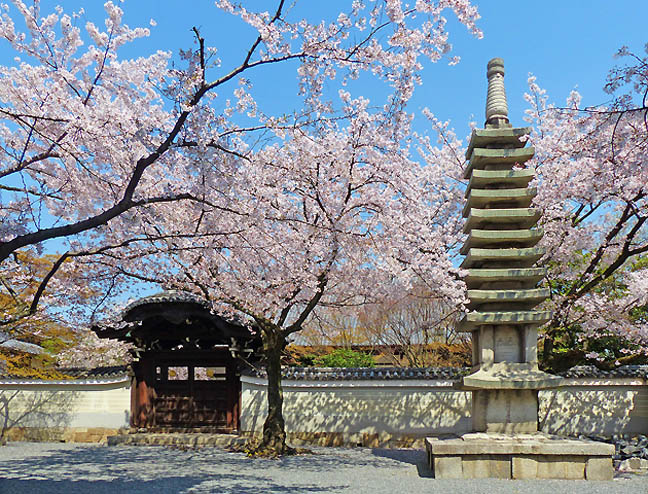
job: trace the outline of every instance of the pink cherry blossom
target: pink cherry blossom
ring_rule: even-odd
[[[454,14],[476,37],[481,34],[475,23],[480,16],[468,0],[418,0],[413,6],[399,0],[355,1],[325,23],[292,18],[286,2],[278,0],[271,11],[253,11],[241,3],[219,0],[216,5],[259,33],[234,67],[222,67],[209,57],[215,52],[195,29],[196,49],[179,52],[185,67],[170,66],[170,53],[159,52],[134,59],[122,58],[121,47],[149,33],[149,28],[131,28],[122,23],[122,8],[107,1],[104,27],[88,21],[82,31],[61,8],[43,17],[38,0],[28,7],[22,0],[14,0],[0,20],[0,35],[12,45],[20,61],[0,69],[0,177],[3,193],[0,199],[0,257],[3,273],[13,268],[11,254],[64,237],[67,250],[42,280],[35,302],[58,287],[51,282],[63,264],[87,269],[108,294],[127,290],[131,278],[196,292],[212,302],[215,312],[243,314],[261,330],[270,380],[266,446],[283,451],[278,355],[288,335],[299,330],[318,304],[341,306],[362,303],[396,289],[405,291],[422,280],[432,292],[453,304],[461,304],[465,293],[447,246],[457,245],[460,229],[455,182],[439,178],[456,174],[456,162],[418,164],[411,154],[411,118],[405,107],[420,82],[424,60],[438,61],[450,52],[446,14]],[[303,107],[279,115],[271,114],[250,92],[258,66],[295,62]],[[345,89],[348,80],[360,78],[385,87],[389,94],[384,101],[372,102]],[[324,87],[343,90],[336,102],[323,98]],[[24,18],[25,32],[18,31],[12,17]],[[423,143],[430,158],[437,152]],[[86,345],[91,353],[97,342]]]

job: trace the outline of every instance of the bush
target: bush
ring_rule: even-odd
[[[308,354],[304,354],[306,355],[301,355],[296,357],[295,360],[296,365],[304,367],[311,367],[316,365],[315,361],[318,357],[316,355]]]
[[[337,349],[329,354],[321,356],[314,359],[314,364],[319,367],[349,367],[353,368],[358,367],[374,367],[375,365],[373,358],[370,354],[359,352],[349,349]]]

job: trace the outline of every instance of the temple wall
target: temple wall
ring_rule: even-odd
[[[610,436],[614,434],[648,434],[648,383],[645,379],[629,378],[617,378],[615,379],[566,379],[564,388],[557,390],[549,390],[540,392],[539,418],[542,429],[547,432],[560,435],[576,435],[581,434]]]
[[[130,410],[130,381],[99,383],[82,382],[68,383],[44,383],[38,384],[28,383],[0,383],[0,427],[6,422],[9,427],[5,434],[9,440],[45,440],[79,442],[98,442],[104,440],[106,436],[114,434],[121,428],[128,425]]]
[[[454,381],[283,381],[284,415],[288,437],[294,441],[370,446],[387,445],[398,446],[419,445],[423,436],[468,432],[471,428],[471,393],[453,390]],[[566,435],[586,434],[591,435],[634,434],[648,432],[648,388],[646,380],[634,378],[612,379],[567,379],[563,389],[540,392],[540,426],[544,432]],[[241,426],[244,433],[257,434],[261,431],[266,410],[265,395],[266,380],[254,377],[243,377]]]
[[[289,438],[295,445],[302,441],[329,445],[402,446],[420,446],[422,436],[448,433],[462,433],[470,430],[471,394],[451,388],[456,381],[410,380],[337,380],[323,381],[285,380],[283,384],[284,394],[284,414]],[[6,412],[10,422],[25,414],[6,435],[11,440],[101,441],[127,425],[130,411],[130,383],[126,381],[107,383],[51,383],[38,385],[22,383],[0,383],[0,421],[4,422]],[[580,378],[566,380],[563,389],[540,391],[540,425],[543,431],[563,435],[592,435],[635,434],[648,432],[648,381],[640,378]],[[243,376],[242,381],[241,410],[241,431],[252,434],[261,432],[266,409],[265,395],[266,381],[261,378]]]
[[[453,391],[451,381],[283,381],[284,415],[287,431],[308,441],[313,434],[324,433],[320,442],[336,444],[355,444],[367,445],[378,440],[382,442],[393,437],[407,441],[428,435],[432,430],[441,433],[466,432],[470,427],[470,393]],[[262,430],[266,407],[265,396],[265,379],[242,377],[241,429],[247,432],[257,432]]]

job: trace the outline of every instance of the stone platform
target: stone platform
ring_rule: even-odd
[[[435,478],[476,478],[612,480],[614,472],[612,457],[614,453],[614,445],[595,441],[571,439],[539,433],[514,435],[485,433],[469,433],[455,439],[426,438],[426,446],[430,466]]]

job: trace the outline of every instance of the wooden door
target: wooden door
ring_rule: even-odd
[[[182,429],[206,428],[230,431],[238,427],[237,407],[233,400],[237,396],[238,380],[233,362],[212,359],[200,361],[156,361],[155,396],[153,410],[155,427]]]

